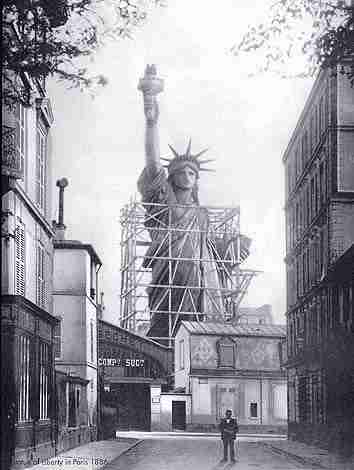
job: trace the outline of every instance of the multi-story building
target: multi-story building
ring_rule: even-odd
[[[61,378],[57,382],[58,395],[66,405],[59,407],[59,427],[58,444],[60,450],[65,450],[97,438],[98,383],[97,354],[98,275],[102,262],[91,244],[86,244],[76,240],[65,240],[64,209],[63,205],[64,189],[69,182],[64,178],[56,182],[60,189],[59,204],[59,222],[55,223],[54,254],[53,303],[53,314],[60,320],[55,331],[55,366],[57,377]]]
[[[67,394],[69,398],[59,440],[68,440],[72,443],[62,443],[61,447],[65,449],[96,438],[97,429],[97,393],[98,389],[97,378],[97,312],[96,287],[98,271],[102,264],[100,259],[92,246],[75,240],[54,240],[54,314],[61,320],[56,332],[55,365],[56,371],[64,372],[78,379],[77,384],[66,382]],[[80,393],[84,380],[87,386]]]
[[[28,107],[18,103],[12,108],[3,107],[2,188],[2,258],[1,293],[2,307],[1,311],[2,329],[2,410],[7,418],[2,421],[2,438],[6,450],[1,453],[4,459],[2,468],[6,468],[15,461],[28,461],[38,455],[45,456],[54,454],[53,430],[54,426],[53,409],[52,405],[54,372],[53,351],[53,332],[57,320],[52,315],[53,246],[52,239],[54,234],[51,225],[51,158],[50,135],[53,116],[50,103],[43,84],[39,81],[23,76],[31,97]]]
[[[354,279],[349,267],[353,260],[354,226],[354,92],[347,77],[339,68],[322,70],[316,80],[291,138],[283,158],[286,176],[286,201],[285,205],[286,223],[287,319],[288,415],[290,437],[328,447],[340,448],[353,438],[353,383]],[[349,346],[345,353],[341,347],[344,343]]]
[[[259,307],[240,307],[236,319],[236,323],[251,324],[273,324],[272,306],[269,304],[265,304]]]

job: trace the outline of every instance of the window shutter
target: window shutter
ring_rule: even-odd
[[[15,294],[25,296],[25,231],[24,224],[18,221],[16,226],[15,237]]]
[[[45,303],[45,293],[44,266],[44,251],[43,246],[39,243],[38,242],[37,249],[37,303],[40,307],[44,307]]]
[[[50,313],[52,312],[52,260],[49,253],[43,250],[44,256],[44,270],[43,274],[44,298],[44,305],[47,311]]]
[[[38,126],[37,130],[36,159],[36,201],[41,210],[46,214],[46,200],[47,174],[46,176],[47,168],[47,164],[46,160],[47,156],[47,135],[42,126]]]

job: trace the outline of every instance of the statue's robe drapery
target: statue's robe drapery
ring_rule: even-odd
[[[151,240],[151,245],[145,254],[144,267],[152,267],[152,278],[151,285],[148,289],[149,299],[149,306],[152,316],[150,335],[152,330],[168,337],[168,312],[180,313],[179,317],[195,321],[196,317],[183,315],[183,312],[202,312],[204,319],[220,319],[223,312],[223,303],[221,295],[223,263],[217,260],[222,260],[226,249],[226,241],[218,240],[211,238],[209,230],[209,219],[207,211],[195,204],[179,206],[172,186],[168,180],[165,171],[162,167],[158,169],[146,167],[143,171],[138,182],[138,188],[141,194],[147,213],[145,224],[149,229]],[[163,286],[173,286],[168,288]]]

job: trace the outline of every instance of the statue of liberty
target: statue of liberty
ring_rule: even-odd
[[[200,174],[206,168],[202,166],[212,160],[204,160],[200,158],[207,150],[192,155],[190,139],[185,153],[179,153],[170,146],[173,156],[167,165],[167,172],[161,162],[159,148],[158,125],[159,111],[156,95],[163,90],[163,81],[156,76],[156,69],[154,65],[146,67],[144,78],[140,80],[138,89],[143,93],[146,122],[145,145],[145,167],[138,181],[138,188],[147,213],[145,223],[149,230],[151,240],[151,244],[145,255],[143,266],[152,270],[152,279],[148,291],[151,320],[148,335],[157,338],[172,336],[175,327],[179,320],[222,320],[224,309],[223,288],[233,266],[231,262],[232,255],[237,249],[247,255],[251,240],[243,236],[240,241],[229,237],[214,237],[209,227],[210,223],[207,208],[200,207],[198,197],[198,182]],[[230,260],[229,264],[225,263],[226,258]]]

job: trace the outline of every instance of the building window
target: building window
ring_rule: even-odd
[[[43,129],[42,126],[38,126],[37,130],[36,169],[36,201],[41,210],[44,211],[46,207],[46,165],[47,143],[47,137],[46,133]]]
[[[348,285],[349,286],[344,286],[342,290],[342,313],[341,318],[344,323],[345,323],[349,320],[350,312],[350,286]]]
[[[15,237],[15,294],[25,296],[25,228],[23,223],[17,220],[16,224]]]
[[[340,313],[339,292],[339,287],[335,285],[332,289],[332,325],[333,327],[338,326],[340,317]]]
[[[308,382],[308,377],[304,376],[299,378],[298,385],[298,399],[299,421],[300,423],[304,423],[308,422],[309,416],[309,410],[310,402]]]
[[[91,363],[94,363],[94,324],[93,320],[91,320],[90,325],[90,351],[91,357],[90,355]]]
[[[15,135],[16,155],[17,159],[20,163],[20,168],[25,176],[25,167],[27,156],[27,109],[21,104],[17,102],[15,112]]]
[[[235,350],[236,346],[234,342],[230,339],[225,337],[220,340],[217,344],[218,358],[218,363],[219,367],[223,367],[234,368],[235,366]]]
[[[257,418],[258,416],[258,403],[254,402],[250,403],[250,417],[253,418]]]
[[[75,393],[75,388],[74,384],[70,383],[68,385],[69,389],[68,396],[68,427],[76,427],[77,425],[77,403]]]
[[[37,302],[38,306],[43,307],[45,306],[45,255],[44,248],[42,244],[38,242],[37,247]]]
[[[77,388],[76,391],[76,406],[77,410],[79,410],[80,404],[80,388]]]
[[[40,409],[40,419],[49,419],[49,406],[50,380],[50,361],[49,346],[45,343],[41,343],[39,348],[40,356],[39,366],[40,368],[39,389]]]
[[[54,330],[54,355],[55,359],[60,359],[62,354],[62,318],[59,317],[59,322],[55,325]]]
[[[30,406],[29,408],[30,399],[30,337],[21,334],[18,338],[18,345],[17,349],[18,355],[18,376],[19,390],[17,406],[17,413],[18,421],[25,421],[30,419]]]
[[[179,363],[180,369],[184,369],[185,365],[184,362],[184,340],[180,340],[179,343]]]

